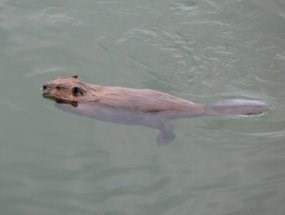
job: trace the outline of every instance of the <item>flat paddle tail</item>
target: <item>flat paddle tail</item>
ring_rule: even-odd
[[[267,112],[270,110],[270,106],[266,103],[262,101],[255,100],[239,99],[231,99],[227,100],[224,100],[211,104],[206,105],[206,115],[259,115],[263,113]]]

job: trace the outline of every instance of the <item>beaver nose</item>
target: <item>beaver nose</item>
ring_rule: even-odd
[[[50,88],[48,84],[44,83],[42,86],[42,93],[43,97],[48,97],[49,95]]]
[[[50,87],[49,88],[49,83],[48,82],[44,82],[42,86],[42,91],[44,92],[48,91]]]

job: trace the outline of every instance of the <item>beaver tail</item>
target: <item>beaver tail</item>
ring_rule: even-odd
[[[224,100],[211,104],[206,105],[205,110],[206,115],[257,115],[261,114],[270,110],[270,106],[264,102],[262,101],[255,100],[239,99],[232,99],[228,100]]]

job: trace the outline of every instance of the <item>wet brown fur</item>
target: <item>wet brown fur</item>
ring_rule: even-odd
[[[191,112],[199,114],[205,112],[205,105],[194,103],[190,101],[167,94],[159,91],[147,89],[138,89],[119,87],[104,86],[86,83],[81,81],[77,76],[71,76],[73,77],[60,78],[47,82],[43,85],[43,96],[52,99],[59,103],[69,103],[76,107],[80,103],[94,103],[94,107],[97,104],[110,106],[110,107],[126,109],[128,110],[146,113],[153,113],[169,111],[174,112]]]

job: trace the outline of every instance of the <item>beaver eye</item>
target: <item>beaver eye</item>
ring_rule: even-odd
[[[61,90],[63,87],[58,85],[56,87],[57,90]]]
[[[73,89],[72,87],[72,94],[75,96],[82,96],[83,94],[82,90],[78,87],[74,87]]]

